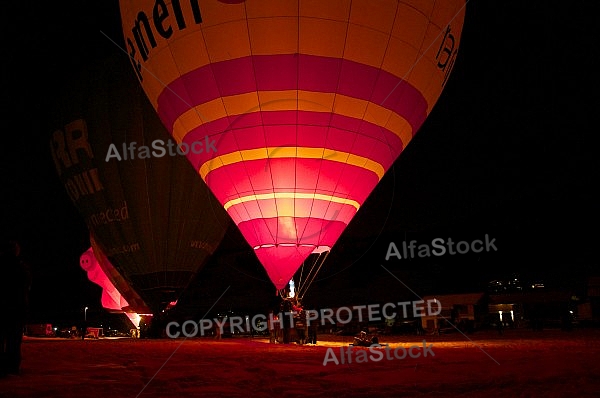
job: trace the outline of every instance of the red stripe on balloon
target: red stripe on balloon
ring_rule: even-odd
[[[270,279],[277,289],[283,289],[288,283],[293,276],[300,264],[312,253],[313,247],[293,247],[282,247],[262,248],[255,251],[259,260],[264,267]]]
[[[315,218],[283,217],[278,218],[260,219],[255,219],[238,224],[239,229],[252,247],[274,244],[283,244],[306,245],[312,246],[311,252],[317,246],[333,246],[347,225],[340,221],[324,220]]]
[[[254,160],[231,164],[216,169],[207,176],[206,182],[222,205],[242,196],[266,194],[282,192],[311,193],[336,196],[340,198],[353,200],[362,205],[379,180],[373,172],[360,167],[331,161],[315,159],[285,158]]]
[[[292,90],[302,90],[329,93],[337,93],[358,99],[367,100],[391,110],[404,117],[416,132],[427,116],[427,102],[421,93],[408,82],[386,71],[349,60],[301,54],[283,54],[281,55],[259,55],[233,59],[209,64],[192,71],[171,82],[159,95],[157,110],[164,124],[171,129],[175,120],[189,109],[220,97],[235,95],[257,91]]]
[[[235,123],[228,126],[229,122],[226,118],[217,120],[190,131],[183,140],[190,147],[195,142],[206,142],[206,135],[215,142],[216,152],[189,153],[188,158],[196,169],[213,158],[234,151],[264,147],[282,147],[293,146],[326,148],[338,151],[347,152],[366,157],[379,163],[387,170],[401,152],[404,146],[400,138],[392,132],[371,123],[339,115],[332,119],[330,113],[285,111],[274,111],[248,114],[236,119]],[[349,129],[356,124],[360,126],[355,130]],[[270,124],[260,124],[261,119]],[[296,125],[296,120],[301,120],[302,124]],[[234,125],[235,129],[229,130]],[[276,120],[278,124],[272,124]]]
[[[218,119],[204,124],[190,131],[192,133],[200,128],[201,136],[218,134],[222,132],[249,127],[262,126],[277,126],[286,125],[293,126],[300,125],[332,127],[369,136],[387,143],[395,150],[400,151],[403,147],[402,141],[398,135],[387,129],[367,121],[347,116],[326,112],[299,111],[291,110],[275,111],[253,112],[237,116]]]
[[[265,268],[270,278],[278,289],[283,288],[289,281],[295,272],[302,263],[313,251],[317,246],[325,246],[332,247],[339,238],[347,225],[342,222],[316,219],[290,218],[276,219],[258,219],[238,224],[240,231],[250,245],[254,247],[264,245],[277,244],[276,246],[256,248],[255,252],[258,258]],[[290,228],[297,231],[297,236],[287,236],[285,231]],[[285,245],[296,241],[297,245]],[[282,262],[283,257],[286,261]]]
[[[275,148],[272,152],[272,156],[277,156],[278,148],[293,147],[324,148],[332,151],[323,153],[325,157],[334,155],[339,152],[352,154],[372,160],[380,164],[387,170],[394,161],[396,155],[385,143],[367,136],[333,128],[318,126],[299,126],[284,125],[276,126],[255,127],[240,129],[209,137],[213,142],[216,151],[198,153],[196,157],[191,158],[193,165],[198,161],[203,163],[215,157],[233,152],[263,148]],[[206,147],[206,139],[201,136],[196,140],[201,146],[195,145],[194,150]],[[187,139],[183,141],[190,147],[195,141]]]
[[[348,224],[356,213],[357,209],[353,205],[327,201],[329,200],[302,198],[297,198],[283,199],[280,198],[276,199],[270,199],[252,200],[234,205],[229,208],[228,212],[236,225],[243,222],[258,218],[266,218],[284,216],[290,216],[283,213],[289,208],[293,209],[292,215],[295,217],[308,218],[315,218],[330,221],[339,221]]]

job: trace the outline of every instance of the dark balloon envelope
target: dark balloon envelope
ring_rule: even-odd
[[[85,220],[97,246],[106,256],[131,287],[155,313],[162,311],[171,302],[176,300],[195,274],[201,269],[223,238],[229,221],[227,215],[185,157],[177,152],[167,132],[140,88],[124,54],[108,59],[83,73],[80,79],[66,83],[64,92],[59,93],[50,120],[53,130],[51,142],[52,155],[59,175],[71,199]]]

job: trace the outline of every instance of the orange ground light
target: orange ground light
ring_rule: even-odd
[[[283,397],[306,396],[316,397],[433,396],[462,397],[600,397],[600,330],[576,330],[569,332],[546,330],[540,332],[507,330],[501,337],[496,333],[475,333],[468,338],[457,333],[445,336],[424,336],[428,344],[433,343],[434,357],[373,362],[322,366],[329,346],[339,357],[339,346],[347,347],[353,338],[322,335],[317,346],[305,346],[269,344],[267,340],[246,338],[215,340],[207,338],[168,340],[141,340],[123,339],[75,340],[26,338],[23,345],[22,375],[0,379],[0,397],[225,397]],[[390,344],[391,348],[420,344],[424,338],[417,336],[382,336],[381,342]]]

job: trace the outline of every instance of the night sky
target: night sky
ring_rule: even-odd
[[[597,193],[598,176],[596,115],[599,63],[598,55],[597,8],[592,1],[494,1],[472,0],[467,3],[467,14],[458,58],[446,88],[425,124],[372,194],[334,248],[307,297],[323,306],[351,300],[358,304],[409,296],[408,290],[388,270],[419,295],[441,292],[468,292],[481,290],[487,281],[518,273],[524,281],[542,280],[549,286],[568,287],[577,284],[581,276],[597,272]],[[99,290],[79,267],[79,257],[89,246],[87,228],[58,178],[50,155],[47,107],[79,69],[120,50],[105,36],[122,43],[118,1],[105,1],[17,2],[3,7],[6,17],[2,24],[3,47],[2,80],[4,135],[1,158],[2,210],[2,232],[20,240],[34,276],[32,318],[43,320],[76,318],[82,307],[99,308]],[[227,286],[233,286],[220,303],[235,309],[259,306],[274,295],[274,288],[238,233],[232,229],[215,256],[193,283],[186,302],[208,308]],[[384,261],[389,243],[415,240],[425,244],[436,238],[471,241],[485,237],[495,238],[497,252]]]

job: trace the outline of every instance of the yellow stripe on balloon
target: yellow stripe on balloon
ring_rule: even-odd
[[[410,0],[380,0],[376,2],[369,0],[304,0],[300,2],[273,0],[231,4],[215,1],[204,1],[201,5],[203,23],[193,24],[193,16],[189,2],[182,2],[181,6],[184,18],[188,23],[185,29],[174,29],[168,40],[155,33],[156,46],[149,51],[150,59],[144,62],[142,84],[152,104],[156,107],[160,93],[178,77],[215,62],[253,55],[296,54],[346,59],[381,69],[413,83],[411,76],[414,69],[427,62],[437,65],[436,56],[447,25],[461,26],[465,14],[464,3],[451,1],[442,2]],[[152,1],[147,1],[144,7],[130,7],[123,0],[121,10],[124,21],[135,21],[138,17],[137,12],[142,11],[151,19],[153,14]],[[128,22],[125,27],[126,38],[133,41],[132,24]],[[453,31],[456,43],[460,42],[460,28]],[[149,74],[147,70],[160,71],[159,75]],[[172,24],[175,16],[171,15],[168,20]],[[444,71],[438,71],[439,75],[444,77]],[[187,47],[184,42],[194,43]],[[433,104],[428,103],[428,112]],[[193,46],[194,52],[188,51]]]
[[[223,205],[226,211],[232,206],[246,202],[263,200],[284,199],[309,199],[320,200],[353,206],[358,211],[360,204],[354,200],[329,195],[305,193],[283,192],[279,192],[275,193],[271,193],[254,195],[249,195],[234,199],[227,202]],[[295,216],[291,214],[287,216]]]
[[[187,133],[203,124],[229,116],[236,116],[259,111],[293,111],[332,112],[339,115],[367,121],[383,128],[387,128],[401,139],[405,147],[413,134],[410,124],[401,116],[384,107],[375,104],[368,101],[338,94],[305,91],[287,90],[285,91],[259,91],[257,100],[257,93],[254,92],[219,98],[197,106],[187,111],[178,118],[172,126],[173,136],[182,140]],[[389,123],[392,118],[395,123]]]
[[[349,153],[323,148],[297,147],[268,147],[263,148],[238,151],[218,156],[204,163],[199,169],[199,173],[204,180],[209,173],[221,167],[241,162],[254,160],[284,158],[321,159],[338,162],[355,166],[368,170],[376,174],[380,181],[386,171],[383,166],[379,163],[367,158]]]

